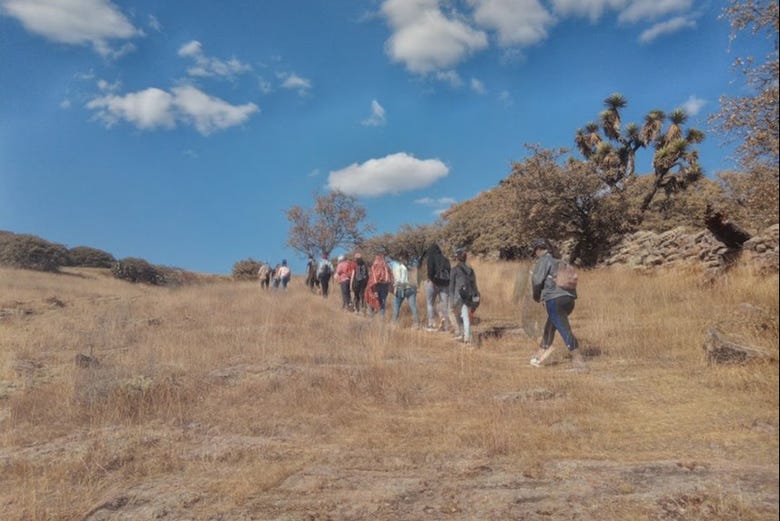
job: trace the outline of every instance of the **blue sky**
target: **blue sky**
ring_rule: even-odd
[[[606,96],[620,91],[629,101],[623,120],[640,122],[648,110],[686,108],[690,125],[708,131],[707,117],[718,110],[720,95],[740,93],[743,83],[730,67],[736,56],[763,55],[760,45],[744,36],[730,43],[728,21],[720,18],[725,2],[684,0],[236,0],[212,1],[0,0],[0,229],[32,234],[72,247],[82,245],[104,249],[118,258],[130,256],[201,272],[230,273],[234,262],[251,257],[275,263],[286,257],[299,273],[306,261],[285,246],[289,226],[284,211],[294,205],[312,207],[315,193],[338,188],[359,198],[378,233],[397,231],[402,224],[432,224],[441,210],[493,186],[527,155],[524,144],[572,148],[575,130],[596,119]],[[699,151],[708,176],[732,167],[731,150],[711,132]],[[639,156],[638,171],[649,172],[651,158]]]

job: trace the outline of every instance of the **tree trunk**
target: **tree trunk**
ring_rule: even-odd
[[[751,238],[751,235],[734,223],[727,220],[722,212],[716,211],[708,204],[706,208],[704,220],[707,228],[718,240],[728,247],[734,249],[741,249],[743,244]]]

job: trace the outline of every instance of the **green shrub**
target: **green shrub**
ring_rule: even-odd
[[[258,276],[258,272],[263,263],[259,261],[250,258],[236,262],[233,266],[232,275],[235,280],[256,280]]]
[[[116,261],[113,255],[101,250],[85,246],[72,247],[68,252],[69,262],[69,266],[104,268],[111,268]]]
[[[143,283],[155,285],[162,285],[166,282],[164,275],[160,270],[143,259],[137,258],[124,258],[114,263],[111,268],[112,273],[115,278],[135,283]]]
[[[8,232],[3,232],[0,236],[0,263],[11,267],[41,271],[56,272],[62,266],[68,265],[68,250],[64,245],[52,243],[36,236],[23,234],[15,234]]]

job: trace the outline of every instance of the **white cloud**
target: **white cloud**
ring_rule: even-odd
[[[183,118],[190,121],[202,135],[207,135],[215,131],[220,130],[244,123],[251,114],[259,110],[257,106],[253,103],[241,105],[232,105],[221,99],[206,94],[193,86],[184,86],[172,89],[174,94],[174,104]]]
[[[628,4],[630,0],[552,0],[555,13],[566,16],[570,15],[588,17],[592,23],[598,21],[606,10],[620,10]]]
[[[282,73],[278,75],[282,81],[281,87],[290,90],[297,90],[300,95],[304,95],[308,93],[312,86],[311,81],[305,78],[301,77],[294,73]]]
[[[694,116],[698,115],[701,110],[706,104],[706,100],[697,97],[693,95],[691,95],[682,106],[683,110],[690,116]]]
[[[59,107],[64,110],[67,110],[71,108],[72,104],[70,100],[68,99],[64,99],[59,103]]]
[[[336,189],[351,195],[374,197],[387,194],[403,192],[423,188],[448,175],[449,169],[444,163],[437,159],[421,160],[402,152],[375,159],[371,159],[361,164],[353,164],[340,170],[330,172],[328,185],[329,189]]]
[[[683,12],[688,10],[692,7],[693,0],[633,0],[620,13],[617,20],[622,23],[635,23],[640,21],[653,20],[675,13]]]
[[[474,20],[482,27],[497,31],[499,46],[528,46],[548,38],[548,28],[556,23],[555,17],[544,8],[538,0],[468,0],[474,8]]]
[[[470,86],[471,90],[479,94],[484,94],[486,93],[486,89],[483,82],[473,77],[470,81]]]
[[[416,200],[414,202],[421,205],[434,207],[449,206],[456,203],[456,199],[450,197],[432,198],[428,197],[424,197]]]
[[[435,74],[435,78],[440,81],[447,83],[449,83],[452,88],[457,88],[463,85],[463,81],[460,76],[456,71],[452,70],[446,71],[437,71]]]
[[[159,127],[168,128],[173,128],[176,123],[173,107],[173,96],[167,92],[157,88],[149,88],[142,91],[127,94],[123,96],[111,95],[95,98],[87,103],[87,108],[96,110],[97,117],[110,127],[123,120],[130,122],[140,129],[151,129]]]
[[[149,14],[148,19],[148,23],[149,27],[157,32],[161,32],[162,30],[162,26],[158,19],[154,16]]]
[[[27,30],[56,42],[72,45],[91,45],[96,52],[105,57],[117,57],[133,50],[134,46],[126,44],[115,51],[108,43],[113,40],[126,40],[143,35],[114,4],[107,0],[0,0],[0,13],[18,19]]]
[[[386,123],[386,114],[385,110],[380,103],[376,100],[372,100],[371,107],[371,115],[360,123],[365,126],[384,126]]]
[[[150,88],[121,96],[112,94],[95,98],[88,102],[86,108],[96,111],[96,117],[109,127],[124,120],[143,130],[150,130],[160,128],[172,129],[180,122],[193,125],[201,134],[207,135],[215,131],[244,123],[250,115],[259,110],[256,104],[232,105],[218,98],[210,96],[191,86],[175,87],[170,93],[158,88]]]
[[[188,69],[188,75],[198,77],[219,77],[231,79],[236,76],[251,70],[250,66],[233,57],[226,61],[207,56],[203,53],[201,43],[193,40],[182,46],[178,52],[179,56],[193,59],[196,64]]]
[[[661,36],[671,34],[686,29],[696,27],[696,22],[684,16],[680,16],[671,19],[667,21],[656,24],[650,28],[642,32],[639,37],[639,41],[642,43],[649,43]]]
[[[424,74],[453,67],[474,52],[484,49],[488,46],[487,35],[483,32],[473,28],[462,18],[450,13],[449,17],[443,13],[437,0],[387,0],[382,4],[381,12],[392,29],[393,33],[386,43],[386,52],[393,61],[403,63],[410,72]]]

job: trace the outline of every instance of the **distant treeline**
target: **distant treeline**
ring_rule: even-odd
[[[130,257],[117,260],[112,254],[96,248],[85,246],[69,248],[62,244],[54,243],[34,235],[18,234],[8,231],[0,231],[0,265],[16,268],[58,273],[62,267],[81,267],[109,269],[115,278],[128,281],[164,286],[178,286],[201,281],[202,277],[194,273],[178,268],[152,264],[143,259]]]

